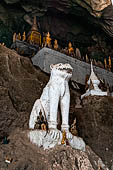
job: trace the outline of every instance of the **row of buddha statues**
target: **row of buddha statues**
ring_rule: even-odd
[[[60,45],[59,47],[58,42],[55,38],[54,42],[53,49],[61,52],[62,53],[66,54],[67,55],[71,55],[69,56],[75,57],[80,60],[82,60],[88,63],[90,63],[90,58],[89,60],[87,53],[86,56],[82,58],[81,55],[80,51],[77,47],[75,51],[74,49],[71,42],[69,42],[68,47],[63,48],[65,49],[60,49]],[[95,66],[99,66],[99,67],[107,69],[110,71],[112,66],[111,63],[111,58],[109,55],[108,61],[105,57],[104,60],[104,64],[100,61],[95,61],[97,60],[93,59],[93,63]],[[43,39],[43,43],[41,47],[41,48],[46,47],[52,48],[51,40],[50,35],[49,31]],[[16,39],[24,41],[26,41],[26,36],[25,31],[21,37],[20,33],[18,34],[14,33],[13,38],[13,42],[17,41],[16,40]],[[30,39],[30,43],[33,44],[31,40],[33,39],[29,38]],[[40,41],[41,43],[41,40]]]
[[[49,32],[45,34],[44,32],[42,37],[41,33],[38,30],[38,28],[36,20],[36,16],[35,15],[33,22],[33,24],[30,31],[29,31],[27,35],[26,36],[25,30],[22,35],[19,32],[18,34],[14,33],[13,36],[13,41],[14,43],[17,39],[19,40],[28,42],[30,44],[34,45],[38,45],[39,49],[43,48],[44,47],[48,47],[53,49],[70,56],[86,62],[88,63],[92,62],[89,60],[91,60],[86,53],[85,57],[82,57],[81,54],[80,50],[77,48],[74,50],[73,46],[71,42],[68,43],[68,47],[65,47],[64,49],[60,47],[57,40],[55,38],[53,45],[52,44],[52,39]],[[111,62],[111,58],[109,55],[108,62],[105,57],[104,60],[104,64],[100,61],[97,62],[94,58],[93,60],[93,64],[102,68],[104,68],[110,71],[112,66]]]

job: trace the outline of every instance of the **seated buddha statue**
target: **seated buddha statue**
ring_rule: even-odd
[[[74,47],[73,49],[72,44],[73,43],[69,42],[68,47],[68,51],[69,55],[73,54],[74,52]]]

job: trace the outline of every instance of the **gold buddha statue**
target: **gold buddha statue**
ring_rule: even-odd
[[[14,33],[13,36],[13,44],[16,40],[16,33]]]
[[[104,60],[105,70],[107,67],[107,62],[105,57]]]
[[[27,42],[29,42],[31,44],[36,44],[40,46],[41,46],[41,35],[39,31],[38,30],[37,24],[36,21],[36,16],[34,16],[34,19],[32,27],[30,32],[28,33],[27,38]]]
[[[54,45],[54,49],[57,50],[58,50],[58,42],[55,38]]]
[[[109,60],[108,58],[109,64],[109,71],[111,68],[111,57],[109,55]]]
[[[51,48],[51,42],[50,33],[48,32],[46,36],[46,42],[45,43],[47,47]]]
[[[22,36],[22,41],[25,41],[26,39],[26,37],[25,30]]]
[[[65,129],[62,133],[62,139],[61,143],[62,145],[66,144],[66,134]]]
[[[68,47],[68,51],[69,55],[73,54],[74,52],[74,47],[73,49],[72,44],[73,43],[69,42]]]
[[[87,64],[89,61],[87,53],[85,57],[86,59]]]
[[[19,32],[18,36],[18,40],[21,40],[21,36]]]

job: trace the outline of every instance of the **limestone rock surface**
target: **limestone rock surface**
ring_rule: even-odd
[[[85,170],[97,170],[98,168],[98,164],[100,164],[103,170],[108,170],[108,169],[103,163],[101,159],[92,151],[90,147],[87,146],[86,152],[85,152],[78,150],[73,149],[69,146],[62,146],[64,145],[56,146],[55,148],[47,150],[44,151],[43,148],[39,148],[31,143],[30,142],[27,137],[27,131],[20,132],[16,131],[8,138],[10,139],[10,143],[6,145],[0,145],[0,170],[7,168],[9,170],[29,170],[33,169],[40,170],[76,170],[80,169]],[[11,159],[12,160],[10,164],[5,163],[6,158],[7,159]]]
[[[0,139],[4,136],[6,136],[11,132],[18,127],[24,129],[28,128],[28,123],[29,117],[32,107],[33,104],[36,99],[40,97],[41,92],[43,88],[44,82],[43,84],[42,80],[46,81],[46,77],[42,77],[42,73],[34,68],[29,58],[27,58],[20,56],[14,51],[8,49],[8,48],[0,46]]]
[[[17,42],[15,42],[11,45],[11,49],[13,49],[17,51],[19,55],[24,55],[22,56],[30,57],[36,54],[39,49],[39,47],[35,45],[30,45],[29,43],[18,40],[15,41]]]
[[[49,77],[44,73],[43,73],[37,68],[36,70],[33,66],[29,58],[23,57],[24,56],[19,56],[16,52],[5,47],[0,46],[0,146],[3,141],[3,136],[9,136],[15,129],[24,130],[28,128],[29,117],[34,103],[36,99],[40,98],[43,89],[48,81]],[[82,109],[76,109],[75,106],[76,101],[77,93],[71,89],[71,93],[70,120],[70,125],[72,124],[75,117],[76,116],[77,121],[77,125],[78,135],[83,138],[86,144],[88,144],[96,154],[100,156],[104,162],[106,164],[110,167],[113,163],[113,97],[91,97],[85,98],[82,102]],[[19,141],[15,140],[12,147],[12,144],[10,149],[15,148],[15,143]],[[2,154],[7,152],[7,145],[4,145],[6,150],[3,151]],[[20,147],[26,147],[24,144]],[[24,164],[26,162],[21,160]],[[26,149],[25,153],[28,151]],[[30,167],[30,162],[29,165]]]
[[[101,156],[102,160],[107,163],[109,167],[112,165],[113,159],[113,97],[108,97],[91,96],[84,98],[82,101],[82,108],[80,109],[76,109],[72,111],[73,117],[76,116],[77,120],[78,135],[82,137],[86,143],[87,144],[100,156]]]

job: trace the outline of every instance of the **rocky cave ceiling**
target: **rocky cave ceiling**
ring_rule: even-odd
[[[36,0],[2,0],[0,3],[0,18],[6,28],[6,32],[8,32],[8,30],[10,35],[11,35],[15,32],[23,32],[25,29],[26,33],[30,27],[32,23],[33,16],[36,15],[37,17],[38,25],[41,32],[45,32],[49,31],[53,37],[61,40],[67,42],[65,41],[70,41],[74,42],[79,45],[80,44],[84,46],[88,46],[92,41],[92,37],[97,31],[100,36],[100,34],[101,30],[105,30],[101,32],[106,32],[108,36],[113,37],[113,7],[111,4],[111,0],[56,0]],[[1,41],[3,37],[3,41],[4,40],[4,36],[2,36]],[[1,28],[1,33],[2,31],[2,26]],[[4,31],[4,26],[3,29]]]

